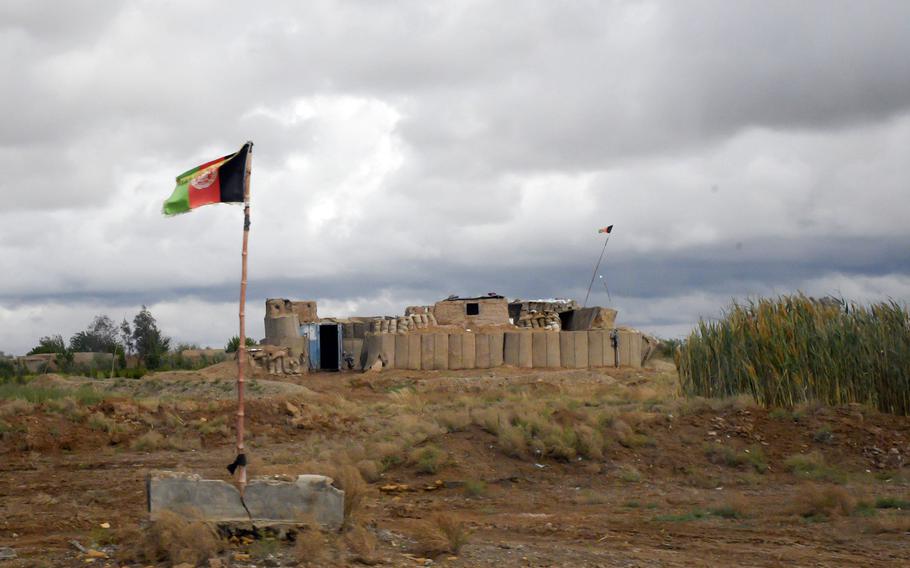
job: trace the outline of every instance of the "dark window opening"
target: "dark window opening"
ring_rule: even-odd
[[[479,315],[480,310],[479,309],[479,303],[466,303],[466,315],[470,316],[474,316]]]

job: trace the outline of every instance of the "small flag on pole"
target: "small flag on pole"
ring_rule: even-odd
[[[609,226],[599,229],[598,233],[601,234],[605,233],[607,234],[611,233],[613,226],[614,225],[609,225]]]
[[[244,203],[244,178],[247,155],[251,144],[247,143],[237,152],[203,164],[176,177],[177,185],[172,194],[164,203],[162,212],[166,215],[174,215],[188,212],[200,206],[215,203]]]

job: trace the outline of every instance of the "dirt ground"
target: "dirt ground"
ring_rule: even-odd
[[[741,399],[707,401],[679,399],[672,365],[659,360],[647,368],[562,371],[506,369],[447,372],[393,372],[377,374],[315,374],[279,380],[255,379],[251,384],[248,417],[252,474],[336,473],[344,462],[367,479],[349,523],[366,536],[367,544],[350,545],[353,533],[319,535],[319,544],[309,548],[267,539],[230,541],[211,566],[347,565],[359,562],[392,566],[910,566],[910,420],[857,406],[834,408],[817,405],[768,411]],[[233,459],[231,368],[224,366],[206,373],[173,373],[136,380],[93,381],[42,376],[36,384],[75,394],[35,404],[0,399],[0,546],[14,549],[18,558],[0,562],[0,566],[143,566],[156,564],[127,552],[148,534],[144,479],[150,469],[178,469],[227,480],[226,464]],[[445,517],[459,532],[432,551],[430,531]],[[98,395],[85,397],[87,382]]]

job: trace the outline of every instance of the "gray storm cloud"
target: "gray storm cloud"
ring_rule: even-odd
[[[324,313],[386,313],[452,293],[500,292],[515,296],[583,295],[599,246],[597,226],[616,224],[604,271],[623,321],[665,334],[679,334],[735,297],[789,292],[840,293],[863,300],[908,299],[910,196],[910,4],[894,2],[575,2],[327,2],[195,3],[98,2],[80,5],[6,1],[0,9],[0,114],[0,189],[4,198],[0,251],[5,269],[0,284],[0,351],[25,352],[41,334],[75,332],[100,311],[118,319],[149,303],[175,338],[217,345],[234,332],[241,216],[234,206],[211,207],[171,220],[158,213],[177,173],[255,140],[250,294],[254,305],[272,295],[320,299]]]

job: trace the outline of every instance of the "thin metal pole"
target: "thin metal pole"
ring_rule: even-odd
[[[602,274],[599,277],[606,291],[609,300],[612,301],[612,298],[608,287],[604,278]]]
[[[589,285],[583,305],[585,308],[589,298],[590,292],[597,274],[598,269],[603,258],[607,244],[609,240],[610,235],[608,233],[604,244],[600,256],[595,266],[591,281],[590,281]]]
[[[236,473],[240,492],[242,496],[247,480],[244,440],[244,369],[246,360],[245,305],[246,299],[248,244],[250,224],[250,182],[252,151],[252,143],[248,143],[249,147],[247,151],[244,178],[244,219],[242,249],[242,268],[239,307],[239,343],[237,351],[238,360],[237,389],[238,406],[236,416],[237,444],[238,465]]]

